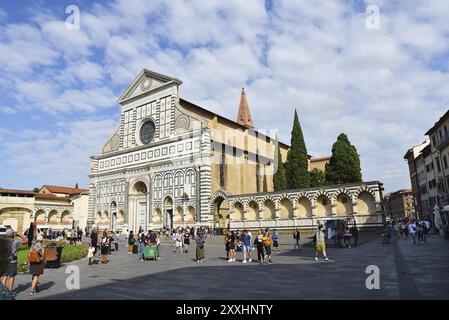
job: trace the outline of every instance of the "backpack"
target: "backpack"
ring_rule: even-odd
[[[271,245],[271,240],[269,236],[267,236],[269,235],[265,236],[262,238],[263,244],[263,245],[267,247]]]
[[[28,259],[30,263],[40,263],[41,261],[41,256],[39,252],[39,250],[33,249],[32,248],[29,252]]]

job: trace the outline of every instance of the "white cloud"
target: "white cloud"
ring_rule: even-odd
[[[389,1],[374,1],[381,9],[381,29],[369,31],[365,26],[365,8],[346,1],[272,1],[272,11],[268,13],[262,1],[171,1],[119,1],[94,5],[89,9],[81,7],[81,29],[74,32],[65,28],[63,20],[49,10],[37,14],[32,23],[9,24],[0,28],[0,51],[9,55],[0,55],[0,84],[12,91],[18,106],[2,100],[0,112],[7,113],[13,110],[36,110],[60,116],[111,111],[117,98],[143,67],[183,79],[181,96],[232,119],[236,116],[241,86],[245,87],[256,127],[268,129],[279,129],[280,138],[289,143],[293,109],[298,108],[309,154],[329,154],[333,143],[340,132],[345,131],[361,153],[364,179],[385,181],[387,191],[409,186],[407,167],[402,158],[407,149],[424,139],[423,133],[446,111],[449,98],[448,25],[446,14],[449,4],[438,1],[415,1],[403,5],[393,4]],[[57,156],[64,139],[79,141],[74,132],[59,128],[53,139],[38,139],[35,147]],[[99,149],[105,141],[92,137],[88,143]],[[88,167],[86,162],[77,169],[79,175],[85,175]],[[71,154],[77,150],[77,145],[63,146]],[[23,148],[30,147],[30,140],[22,139]],[[66,124],[72,129],[76,124]]]

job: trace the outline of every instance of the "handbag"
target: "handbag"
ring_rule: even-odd
[[[87,258],[93,258],[93,252],[90,248],[88,251]]]

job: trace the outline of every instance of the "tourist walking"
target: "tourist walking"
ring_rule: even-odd
[[[251,255],[251,237],[246,229],[243,231],[243,235],[241,238],[243,245],[243,263],[252,262]]]
[[[236,250],[235,252],[236,247],[235,240],[236,240],[235,235],[233,231],[231,231],[227,241],[229,242],[229,258],[228,262],[235,262]]]
[[[91,250],[92,254],[92,256],[93,257],[89,258],[89,265],[93,264],[97,264],[96,258],[98,243],[98,228],[94,228],[91,233],[90,235],[89,250]]]
[[[8,270],[10,266],[10,261],[9,257],[11,249],[11,242],[10,240],[6,238],[0,237],[0,274],[4,274],[8,273]],[[15,300],[14,297],[2,282],[0,282],[0,301],[5,300]]]
[[[352,225],[351,231],[353,242],[353,246],[355,246],[355,248],[358,244],[358,229],[355,222],[354,221],[353,227]]]
[[[280,237],[279,236],[279,232],[275,229],[274,228],[272,236],[273,244],[273,251],[278,254],[280,252],[279,247],[279,241]]]
[[[272,263],[272,259],[271,255],[272,251],[272,240],[268,228],[266,228],[265,232],[263,235],[263,236],[262,240],[266,255],[264,256],[264,260],[267,259],[268,259],[270,265]]]
[[[115,251],[117,252],[119,251],[120,241],[121,241],[120,236],[118,233],[115,233],[114,240]]]
[[[315,244],[315,260],[318,261],[318,252],[321,251],[325,260],[327,261],[329,260],[327,257],[326,250],[324,229],[323,225],[319,225],[318,229],[314,238]]]
[[[182,240],[182,235],[180,231],[177,231],[176,235],[175,236],[175,242],[176,252],[179,253],[183,253],[183,248],[182,250],[183,245]]]
[[[8,288],[9,293],[14,297],[14,292],[13,292],[15,276],[17,275],[17,264],[18,260],[17,256],[17,252],[23,241],[25,243],[27,239],[19,234],[15,235],[13,230],[8,230],[6,233],[6,238],[9,242],[8,246],[9,248],[9,252],[7,256],[9,263],[8,267],[5,271],[1,273],[1,282],[3,286]],[[7,281],[9,277],[8,287],[7,285]],[[20,240],[14,237],[20,237]]]
[[[134,237],[133,231],[130,231],[128,238],[127,245],[128,243],[128,253],[131,254],[133,253],[135,241],[136,241]]]
[[[106,231],[104,231],[101,240],[100,248],[101,256],[101,263],[104,264],[108,263],[108,259],[107,256],[109,252],[110,243],[110,239]]]
[[[416,222],[416,227],[418,239],[418,242],[419,244],[424,243],[423,233],[424,233],[422,225],[423,225],[422,222]]]
[[[185,253],[188,253],[188,247],[190,244],[190,234],[186,229],[184,232],[184,242],[183,240],[184,245],[184,249]]]
[[[413,240],[413,244],[416,244],[416,227],[415,222],[414,224],[413,222],[409,224],[408,233],[412,238]]]
[[[30,295],[34,295],[37,293],[39,276],[44,273],[45,255],[45,246],[43,243],[43,236],[38,234],[35,244],[31,248],[28,255],[28,260],[30,264],[30,272],[29,272],[32,276],[32,283]]]
[[[230,231],[228,231],[224,239],[226,254],[226,260],[229,261],[230,259],[230,249],[231,235]]]
[[[297,247],[298,250],[300,250],[300,232],[298,228],[296,228],[295,232],[293,234],[293,238],[295,241],[295,242],[294,246],[293,251],[295,251]]]
[[[198,263],[204,262],[203,261],[204,258],[205,260],[205,245],[206,239],[203,234],[204,233],[200,232],[195,239],[196,245],[197,245],[196,250],[196,258]]]
[[[255,245],[257,249],[258,259],[259,263],[262,264],[264,263],[264,255],[263,238],[263,234],[261,229],[259,229],[258,232],[257,236],[255,238],[254,245]]]

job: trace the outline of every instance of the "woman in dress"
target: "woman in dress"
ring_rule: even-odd
[[[229,239],[229,258],[228,262],[235,262],[236,250],[235,252],[236,247],[235,240],[236,240],[235,235],[233,231],[231,231]]]
[[[37,287],[40,274],[41,276],[44,272],[44,268],[45,260],[44,261],[45,253],[45,246],[43,243],[43,235],[38,235],[36,239],[36,243],[32,246],[29,252],[28,259],[30,263],[30,273],[32,276],[32,284],[31,291],[30,295],[35,295],[37,292]]]
[[[205,242],[206,240],[203,234],[204,233],[199,233],[197,237],[196,236],[195,241],[197,245],[196,250],[196,254],[197,262],[203,262],[203,260],[205,257]]]
[[[184,232],[184,243],[185,253],[188,253],[188,247],[190,244],[190,234],[186,229]]]
[[[110,239],[106,231],[104,231],[101,240],[101,263],[105,264],[106,262],[107,264],[108,260],[107,256],[109,252]]]

